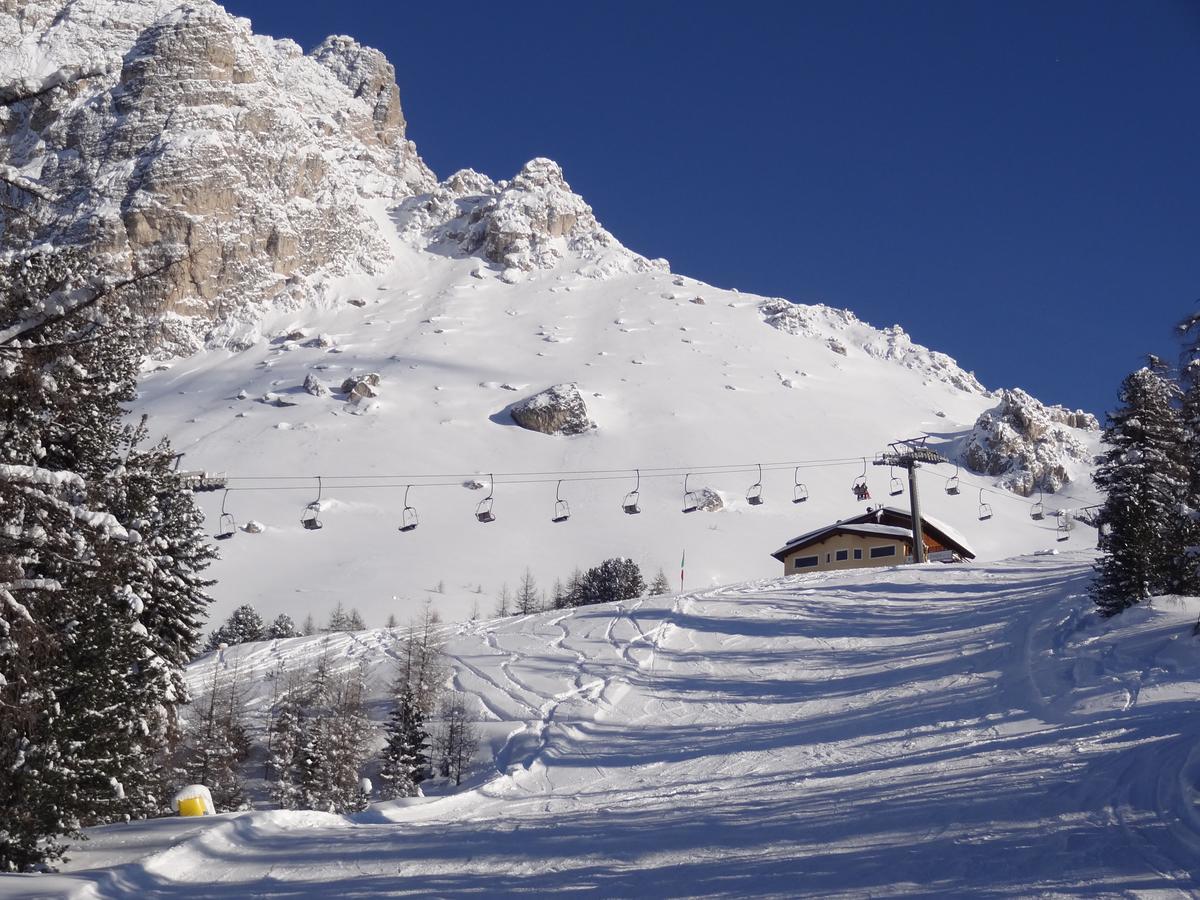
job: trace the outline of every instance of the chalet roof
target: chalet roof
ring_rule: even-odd
[[[797,536],[771,555],[781,561],[785,555],[798,548],[815,543],[833,534],[839,533],[884,535],[912,540],[911,516],[908,511],[896,507],[882,506]],[[975,558],[975,554],[969,545],[955,530],[936,519],[922,515],[923,531],[946,547],[969,559]],[[903,524],[883,524],[886,519]]]

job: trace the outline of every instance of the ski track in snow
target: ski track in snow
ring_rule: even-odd
[[[708,591],[485,622],[446,631],[454,684],[480,698],[484,749],[463,792],[410,805],[382,803],[357,816],[271,811],[219,816],[207,822],[167,819],[96,829],[66,874],[40,877],[35,886],[47,896],[180,898],[418,896],[593,893],[605,896],[1196,896],[1200,851],[1197,653],[1190,629],[1198,601],[1167,598],[1111,624],[1097,621],[1083,594],[1092,568],[1089,554],[1056,558],[1028,557],[983,566],[906,568],[761,581]],[[355,650],[386,687],[394,635],[381,631],[233,647],[223,655],[260,694],[270,694],[263,675],[279,661]],[[27,876],[0,877],[0,896],[21,896]],[[209,656],[191,671],[197,685],[221,662]]]

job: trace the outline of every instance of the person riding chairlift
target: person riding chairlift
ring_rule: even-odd
[[[868,486],[865,484],[858,484],[853,487],[853,490],[858,500],[863,501],[871,499]]]

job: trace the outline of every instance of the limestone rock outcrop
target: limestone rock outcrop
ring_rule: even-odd
[[[1001,476],[1005,487],[1023,496],[1028,496],[1040,490],[1050,493],[1058,491],[1071,481],[1071,470],[1088,459],[1089,451],[1080,432],[1097,431],[1100,426],[1095,416],[1083,411],[1072,411],[1060,406],[1047,406],[1020,389],[1000,390],[998,405],[980,416],[966,439],[960,458],[963,465],[976,472],[992,476]]]

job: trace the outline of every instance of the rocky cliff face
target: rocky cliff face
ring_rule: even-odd
[[[219,340],[266,300],[310,300],[323,275],[376,270],[391,257],[362,201],[377,198],[395,201],[432,188],[436,181],[407,138],[392,67],[381,54],[344,37],[331,37],[306,56],[294,42],[255,36],[248,23],[206,0],[180,4],[105,0],[2,0],[0,32],[17,38],[0,52],[0,164],[10,176],[0,214],[6,248],[45,242],[86,244],[114,272],[144,271],[178,259],[142,302],[159,327],[158,342],[179,350],[193,348],[204,335]],[[35,193],[11,186],[16,179],[34,182]]]

